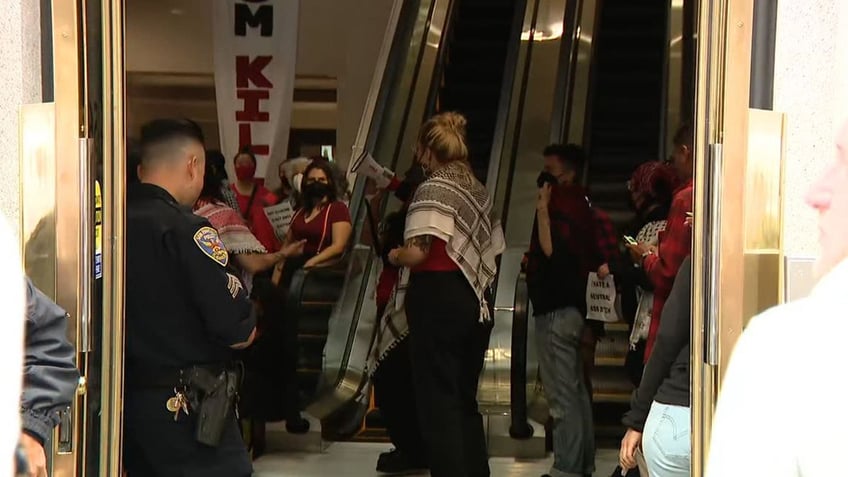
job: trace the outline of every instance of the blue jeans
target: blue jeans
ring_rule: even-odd
[[[690,477],[691,448],[690,432],[691,424],[691,413],[689,407],[662,404],[655,401],[652,405],[647,419],[645,423],[642,441],[643,450],[650,477]]]
[[[536,346],[539,358],[541,375],[553,423],[553,439],[554,463],[549,473],[553,477],[581,477],[594,471],[595,450],[591,403],[584,382],[583,369],[580,356],[581,338],[585,320],[577,308],[569,307],[535,317]]]

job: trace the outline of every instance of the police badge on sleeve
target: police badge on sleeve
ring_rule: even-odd
[[[194,241],[203,253],[222,266],[226,267],[228,263],[229,259],[228,253],[216,230],[209,226],[200,228],[194,235]]]

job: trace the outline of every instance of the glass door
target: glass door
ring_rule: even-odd
[[[745,203],[745,184],[747,171],[749,102],[753,0],[700,0],[697,9],[697,67],[695,121],[695,178],[692,313],[692,476],[703,476],[705,459],[709,450],[710,428],[721,379],[725,372],[732,348],[742,331],[745,296],[753,291],[744,287],[745,208],[737,205]]]
[[[92,340],[92,325],[96,319],[93,286],[94,189],[89,186],[92,168],[89,143],[85,138],[81,111],[84,100],[85,70],[83,20],[81,5],[76,2],[55,1],[50,5],[53,63],[52,76],[43,79],[54,83],[52,102],[24,106],[22,110],[21,215],[21,223],[24,269],[35,285],[67,311],[69,338],[75,346],[81,377],[74,402],[62,415],[60,423],[45,446],[49,475],[62,477],[84,475],[86,450],[86,426],[89,408],[88,380],[98,373],[90,369],[91,353],[95,346]]]
[[[76,398],[46,446],[49,476],[120,476],[120,411],[122,356],[122,229],[124,172],[123,132],[122,7],[122,0],[53,1],[50,5],[52,37],[52,67],[53,97],[50,102],[21,107],[22,162],[20,172],[22,253],[25,271],[37,286],[67,311],[69,336],[77,351],[77,362],[81,377]]]

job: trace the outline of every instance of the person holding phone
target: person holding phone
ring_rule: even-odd
[[[675,134],[674,141],[673,166],[683,184],[674,194],[665,229],[659,234],[656,249],[652,248],[648,243],[642,242],[627,247],[635,263],[641,266],[654,289],[654,294],[651,314],[652,318],[649,326],[645,351],[645,362],[650,355],[659,327],[659,318],[666,300],[670,293],[678,270],[683,260],[691,254],[691,228],[686,225],[686,213],[692,211],[693,199],[693,145],[694,139],[692,127],[684,124]]]

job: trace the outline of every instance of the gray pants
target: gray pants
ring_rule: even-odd
[[[580,477],[594,472],[595,446],[591,404],[587,390],[584,384],[583,371],[580,355],[580,347],[584,318],[576,308],[569,307],[535,317],[536,346],[539,358],[541,375],[553,423],[553,440],[554,462],[550,473],[551,477]]]

